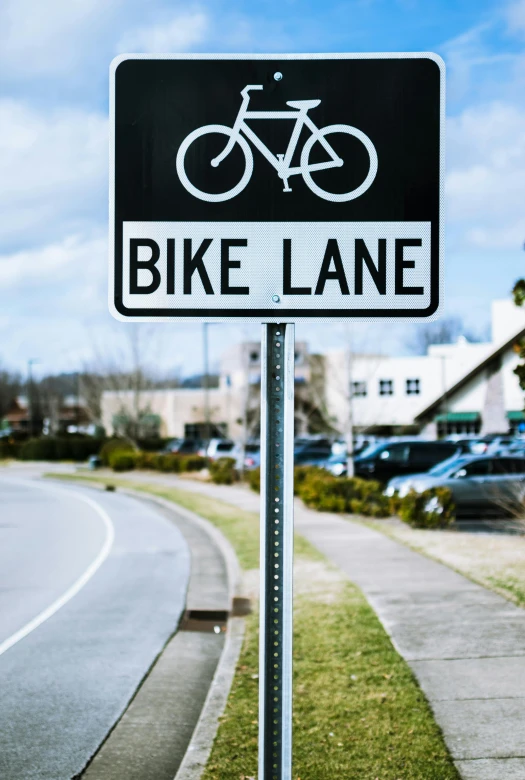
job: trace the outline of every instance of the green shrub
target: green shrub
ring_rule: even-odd
[[[295,495],[299,495],[300,488],[307,478],[309,478],[315,475],[326,476],[331,476],[325,470],[315,466],[297,466],[294,470],[294,491]]]
[[[260,493],[260,468],[257,468],[244,472],[244,478],[248,483],[251,489],[255,492]]]
[[[390,514],[393,515],[399,515],[400,510],[403,499],[400,498],[398,493],[396,492],[389,498]]]
[[[226,457],[222,457],[210,463],[210,473],[212,481],[216,484],[224,484],[231,485],[237,480],[237,474],[235,468],[236,459],[232,458]]]
[[[101,439],[71,435],[65,435],[60,437],[46,436],[30,439],[18,445],[16,449],[18,457],[24,460],[68,460],[83,461],[99,451]]]
[[[398,511],[400,517],[404,522],[413,527],[430,529],[450,526],[455,520],[455,508],[451,491],[447,488],[433,488],[420,493],[411,491],[401,499]]]
[[[43,437],[41,438],[32,438],[23,443],[20,450],[20,458],[24,460],[57,460],[56,447],[56,440],[51,437]]]
[[[183,472],[187,472],[200,471],[207,467],[208,463],[207,458],[199,455],[188,455],[186,456],[177,456],[180,461],[180,470]]]
[[[118,438],[112,438],[107,440],[101,448],[98,454],[102,461],[103,465],[107,466],[110,465],[110,459],[112,454],[116,452],[133,452],[136,450],[129,440]]]
[[[109,457],[109,463],[114,472],[121,472],[133,470],[135,468],[137,456],[133,452],[119,451],[118,450],[111,453]]]
[[[15,442],[4,439],[0,441],[0,459],[11,458],[16,458],[20,457],[20,453],[22,445],[22,442]]]
[[[349,512],[368,516],[379,517],[389,516],[389,500],[383,494],[380,483],[355,477],[351,478],[334,477],[321,469],[310,469],[307,473],[302,471],[296,484],[296,493],[304,502],[308,506],[321,511],[336,512]]]
[[[162,454],[157,456],[156,463],[156,468],[161,471],[167,473],[180,473],[181,469],[181,457],[176,454]]]
[[[139,469],[150,469],[154,470],[158,468],[158,458],[162,456],[152,452],[142,452],[142,451],[136,454],[135,467]]]
[[[191,455],[185,456],[171,453],[163,454],[141,451],[135,452],[131,449],[123,449],[117,448],[112,452],[125,453],[130,452],[134,454],[135,469],[148,469],[160,471],[166,473],[179,473],[189,471],[198,471],[206,467],[207,463],[207,459],[201,456],[195,455]],[[111,452],[108,459],[111,465]]]

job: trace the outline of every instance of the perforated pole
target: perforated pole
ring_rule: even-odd
[[[264,324],[262,328],[261,375],[261,550],[259,702],[259,763],[258,780],[291,780],[292,748],[292,698],[293,500],[294,382],[294,325]]]

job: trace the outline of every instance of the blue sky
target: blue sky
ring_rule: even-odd
[[[112,321],[106,307],[107,205],[108,65],[113,56],[124,51],[436,51],[444,57],[448,67],[446,311],[463,316],[471,328],[483,329],[488,324],[490,300],[506,296],[516,277],[525,271],[525,0],[500,1],[476,0],[286,0],[178,2],[122,0],[2,0],[0,14],[0,364],[23,368],[30,357],[40,358],[40,371],[75,370],[101,350],[120,350],[129,326]],[[165,325],[154,330],[161,368],[180,367],[187,374],[200,369],[200,335],[198,326]],[[357,326],[357,343],[367,348],[402,351],[407,324]],[[299,325],[296,338],[306,338],[315,350],[339,345],[341,329],[335,325],[315,327]],[[216,357],[222,345],[258,332],[257,328],[213,327],[212,347]]]

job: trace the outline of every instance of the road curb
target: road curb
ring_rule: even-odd
[[[183,760],[176,775],[174,780],[199,780],[207,764],[219,724],[219,719],[225,709],[241,650],[244,636],[244,620],[240,618],[233,618],[229,621],[225,645],[211,686],[199,719]]]
[[[219,725],[219,719],[225,709],[241,650],[244,636],[244,619],[239,617],[229,618],[224,647],[211,685],[198,721],[182,762],[173,780],[199,780],[206,766]],[[241,571],[235,552],[231,544],[218,529],[202,517],[172,501],[144,492],[130,488],[119,488],[120,491],[140,498],[147,498],[170,510],[175,511],[201,527],[213,538],[223,555],[227,565],[230,599],[241,595],[242,580]]]

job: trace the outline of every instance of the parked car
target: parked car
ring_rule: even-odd
[[[197,454],[205,456],[207,446],[206,442],[200,439],[184,438],[175,438],[169,442],[162,451],[163,454],[185,454],[183,455]]]
[[[325,438],[317,438],[315,439],[300,439],[295,441],[294,456],[294,460],[295,466],[324,466],[332,454],[332,444],[330,440]]]
[[[511,444],[507,445],[503,445],[498,449],[497,454],[500,455],[520,456],[525,456],[525,440],[521,439],[514,439]]]
[[[347,456],[345,452],[333,454],[328,459],[323,465],[323,467],[334,476],[345,476],[347,473]]]
[[[451,490],[456,508],[461,514],[495,512],[507,514],[513,506],[520,505],[525,497],[525,457],[487,456],[478,456],[470,455],[451,458],[437,465],[427,473],[423,473],[394,478],[389,482],[385,491],[386,495],[391,496],[398,492],[400,497],[407,495],[410,490],[421,492],[434,487],[446,487]]]
[[[489,434],[472,442],[470,448],[471,452],[476,455],[485,454],[493,454],[502,449],[511,446],[516,441],[514,437],[506,434]]]
[[[205,449],[206,455],[210,460],[216,460],[221,457],[232,456],[232,451],[234,447],[234,442],[228,439],[212,438]]]
[[[236,459],[235,468],[239,472],[244,465],[244,470],[251,470],[260,467],[260,446],[258,442],[247,442],[244,448],[244,464],[242,462],[242,445],[239,443],[235,444],[229,455]]]
[[[394,477],[415,473],[425,472],[437,464],[454,455],[461,455],[462,447],[455,442],[439,441],[416,441],[402,441],[388,442],[368,449],[354,459],[354,470],[356,476],[373,479],[383,482],[387,482]]]

